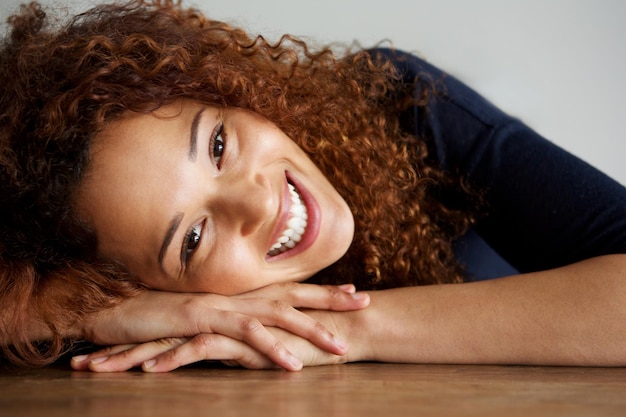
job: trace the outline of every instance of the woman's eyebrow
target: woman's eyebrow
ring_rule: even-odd
[[[160,249],[158,257],[158,262],[163,272],[166,272],[163,263],[166,252],[184,216],[183,212],[177,212],[171,220]],[[191,124],[190,135],[190,147],[188,157],[191,162],[195,161],[197,154],[197,144],[198,128],[203,112],[207,108],[203,107],[195,114]]]
[[[196,113],[192,121],[191,127],[190,138],[190,147],[188,157],[191,162],[195,161],[197,154],[197,144],[198,128],[201,117],[203,112],[204,112],[205,108],[203,107]]]
[[[184,213],[180,212],[177,212],[170,222],[169,228],[166,233],[158,255],[158,262],[163,272],[166,273],[165,268],[163,264],[163,260],[166,252],[184,216]]]

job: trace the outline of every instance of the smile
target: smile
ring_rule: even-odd
[[[286,223],[285,228],[277,240],[271,247],[267,254],[269,257],[278,255],[296,247],[301,240],[306,230],[308,222],[308,218],[307,209],[297,189],[290,183],[287,184],[291,199],[291,206],[289,210],[289,217]]]

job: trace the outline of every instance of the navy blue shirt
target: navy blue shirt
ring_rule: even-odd
[[[506,114],[458,80],[415,56],[383,49],[378,50],[391,58],[403,79],[412,83],[416,76],[426,74],[442,92],[429,101],[428,111],[415,107],[409,110],[410,129],[418,136],[430,138],[435,159],[443,170],[461,175],[484,194],[486,207],[473,231],[460,242],[458,256],[467,265],[469,273],[477,278],[489,278],[517,271],[528,272],[558,267],[595,256],[626,252],[626,188],[588,164],[542,137],[519,120]],[[489,252],[490,246],[502,259]]]

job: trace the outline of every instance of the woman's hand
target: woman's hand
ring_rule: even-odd
[[[245,367],[251,369],[261,369],[276,368],[276,363],[267,356],[243,342],[222,335],[202,333],[191,338],[166,338],[140,344],[119,345],[110,347],[73,360],[72,365],[75,369],[82,370],[89,369],[96,372],[119,371],[140,367],[146,372],[168,372],[189,364],[205,360],[220,360],[228,365]],[[267,330],[299,360],[303,366],[312,366],[334,364],[348,362],[354,355],[332,353],[317,346],[310,341],[283,329],[269,326]],[[349,325],[338,326],[338,322],[343,322],[349,313],[317,310],[307,310],[308,315],[324,323],[324,327],[334,334],[346,332],[338,327],[345,328]]]
[[[101,344],[114,345],[150,342],[145,348],[129,351],[129,346],[118,346],[93,354],[76,358],[71,363],[76,370],[91,369],[97,371],[120,371],[139,365],[133,352],[145,352],[156,348],[161,353],[165,347],[180,346],[182,342],[189,348],[201,349],[205,359],[233,360],[250,367],[267,367],[267,363],[257,359],[259,354],[271,363],[289,370],[299,370],[303,363],[287,350],[281,342],[265,326],[283,329],[308,341],[314,346],[333,355],[344,355],[347,351],[347,345],[336,337],[317,321],[295,308],[307,308],[340,311],[349,311],[367,307],[370,298],[364,293],[355,293],[353,285],[339,286],[320,286],[308,284],[287,283],[273,285],[248,293],[230,297],[208,294],[184,294],[148,291],[134,298],[125,301],[118,307],[101,313],[87,321],[84,332],[85,339]]]

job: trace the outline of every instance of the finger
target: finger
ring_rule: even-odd
[[[278,300],[251,299],[245,301],[245,308],[250,309],[249,314],[255,314],[264,326],[268,326],[281,328],[288,331],[309,341],[320,348],[337,355],[343,355],[347,354],[348,348],[348,344],[336,336],[319,322],[301,311],[296,309],[286,302]]]
[[[187,342],[190,339],[184,338],[166,338],[137,345],[126,350],[111,354],[107,356],[100,356],[90,360],[88,369],[94,372],[117,372],[126,371],[130,369],[140,367],[144,362]]]
[[[91,361],[95,360],[99,360],[101,358],[107,358],[120,352],[126,351],[138,345],[136,344],[124,344],[122,345],[117,345],[108,347],[89,354],[74,356],[71,360],[70,364],[73,369],[81,371],[84,370],[89,370],[89,365]]]
[[[269,286],[250,292],[239,295],[234,297],[245,299],[256,297],[280,300],[284,301],[295,307],[317,309],[340,311],[348,311],[361,309],[367,307],[370,301],[369,293],[361,292],[357,292],[352,284],[347,284],[339,286],[333,285],[326,285],[306,284],[289,282]]]
[[[346,291],[338,286],[305,284],[300,284],[291,286],[289,293],[291,304],[296,307],[325,310],[342,311],[347,311],[358,310],[367,307],[370,302],[369,294],[364,292]]]
[[[287,350],[282,343],[280,343],[276,337],[270,333],[261,321],[255,317],[231,311],[221,311],[213,322],[212,333],[228,336],[230,338],[241,341],[247,344],[252,348],[268,358],[279,366],[287,370],[296,371],[302,368],[302,362]],[[222,359],[232,359],[230,358],[219,358]]]
[[[146,372],[167,372],[189,364],[204,360],[219,360],[232,365],[236,364],[251,369],[276,368],[275,363],[248,345],[237,340],[218,334],[200,334],[180,345],[144,362],[141,368]]]

